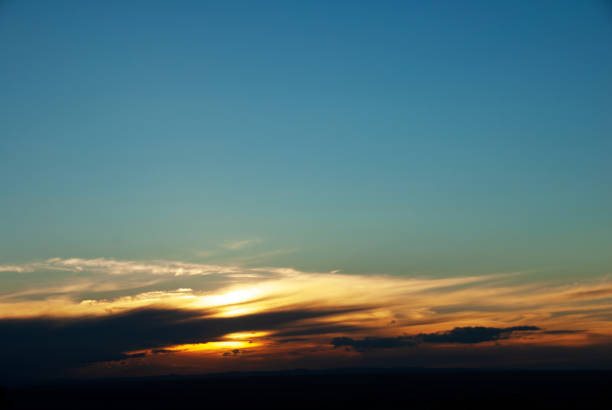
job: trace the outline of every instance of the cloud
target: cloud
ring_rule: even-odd
[[[262,240],[257,238],[252,238],[254,239],[249,239],[234,241],[227,241],[222,244],[223,248],[230,250],[239,250],[258,243],[262,242]]]
[[[612,286],[606,286],[608,287],[596,288],[597,289],[580,290],[571,292],[566,295],[570,298],[592,298],[596,297],[598,298],[603,297],[607,297],[612,296]]]
[[[540,330],[540,328],[535,326],[520,326],[501,328],[475,326],[477,327],[461,327],[455,328],[449,331],[426,334],[420,334],[412,336],[384,337],[367,337],[363,339],[356,340],[348,337],[338,337],[333,339],[331,343],[334,347],[340,347],[345,346],[354,348],[357,350],[380,349],[384,349],[416,346],[423,343],[436,344],[446,343],[451,344],[473,344],[498,340],[504,338],[508,338],[513,332],[534,331]]]
[[[174,261],[156,261],[150,262],[128,261],[120,261],[102,258],[90,259],[73,258],[69,259],[52,258],[47,261],[49,268],[55,267],[79,271],[86,270],[114,275],[145,273],[145,274],[183,276],[235,273],[240,271],[238,267],[229,265],[199,264]]]
[[[145,357],[139,350],[152,349],[152,353],[167,353],[166,346],[209,342],[232,333],[250,331],[283,329],[297,322],[347,313],[351,310],[325,310],[309,309],[277,311],[229,318],[209,317],[206,312],[175,309],[162,309],[146,308],[99,317],[84,317],[76,319],[58,319],[44,318],[0,320],[0,377],[5,379],[36,374],[59,376],[75,367],[92,363]]]
[[[362,309],[333,322],[283,330],[295,333],[318,335],[326,329],[330,332],[343,326],[353,334],[360,329],[369,329],[379,337],[390,337],[388,330],[391,325],[395,332],[416,333],[435,333],[448,329],[475,325],[500,328],[528,323],[538,323],[550,330],[586,330],[591,333],[612,334],[607,317],[612,315],[612,303],[601,290],[612,286],[605,280],[568,285],[552,285],[535,281],[518,283],[515,275],[502,274],[441,278],[422,278],[381,275],[353,275],[335,272],[307,272],[285,267],[242,267],[235,265],[206,265],[175,261],[122,261],[111,259],[53,258],[46,261],[23,265],[41,271],[52,267],[58,270],[52,281],[38,275],[35,285],[11,290],[10,286],[0,286],[0,318],[36,317],[41,315],[60,318],[99,315],[158,305],[173,309],[208,310],[219,316],[234,316],[307,307],[330,309],[357,307]],[[580,337],[586,343],[586,333],[575,333],[576,341]]]
[[[187,367],[194,359],[187,349],[177,349],[175,345],[200,343],[211,339],[226,351],[236,348],[249,353],[235,360],[253,360],[253,365],[283,358],[290,364],[318,353],[337,364],[345,349],[333,349],[341,346],[350,348],[346,355],[398,354],[425,348],[436,349],[482,347],[485,341],[522,346],[585,346],[607,342],[612,338],[612,302],[608,290],[612,287],[609,278],[578,283],[547,283],[534,278],[518,281],[516,273],[438,278],[380,275],[354,275],[337,272],[307,272],[288,267],[195,264],[181,261],[136,261],[101,258],[52,258],[45,261],[11,266],[15,272],[37,272],[31,275],[0,275],[0,333],[6,341],[7,353],[0,356],[16,372],[20,372],[18,363],[25,363],[24,369],[32,369],[38,363],[48,371],[93,363],[118,361],[155,363],[170,370],[182,356]],[[249,345],[248,340],[215,340],[226,333],[259,330],[270,333]],[[146,351],[146,356],[128,356]],[[167,319],[161,312],[173,312]],[[534,330],[532,323],[546,331]]]
[[[146,274],[159,275],[186,276],[236,273],[240,272],[240,268],[233,265],[200,264],[175,261],[166,261],[160,260],[147,262],[141,261],[122,261],[113,259],[101,258],[86,259],[82,258],[59,258],[55,257],[45,261],[20,265],[8,266],[9,265],[0,266],[0,271],[31,272],[43,270],[78,272],[89,272],[113,275]]]
[[[26,265],[25,266],[15,265],[0,265],[0,272],[15,272],[19,273],[28,272],[32,272],[33,270],[34,269]]]
[[[175,350],[169,349],[152,349],[152,353],[155,354],[164,354],[171,353],[175,352]]]
[[[128,359],[139,358],[146,357],[147,353],[145,352],[140,353],[126,354],[125,353],[125,357]]]
[[[425,343],[467,343],[467,344],[498,340],[501,338],[508,338],[513,332],[528,331],[536,331],[541,329],[534,326],[518,326],[503,328],[486,327],[478,326],[476,327],[460,327],[452,329],[451,331],[438,333],[420,335],[420,339]]]

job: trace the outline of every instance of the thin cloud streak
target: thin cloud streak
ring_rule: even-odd
[[[257,244],[262,242],[262,240],[257,238],[252,238],[254,239],[249,239],[234,241],[227,241],[222,244],[223,248],[230,250],[239,250],[248,247],[252,245]]]
[[[135,261],[121,261],[113,259],[99,258],[90,259],[76,258],[70,258],[64,259],[55,257],[42,262],[19,265],[10,265],[0,266],[0,271],[15,272],[31,272],[43,270],[79,272],[86,271],[114,275],[144,274],[182,276],[203,275],[234,273],[240,272],[239,267],[231,265],[201,264],[176,261],[153,261],[149,262]]]
[[[27,272],[31,272],[35,269],[28,267],[30,266],[10,265],[0,265],[0,272],[16,272],[20,273]]]

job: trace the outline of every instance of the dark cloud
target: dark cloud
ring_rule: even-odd
[[[126,355],[127,358],[137,358],[146,357],[146,353],[144,352],[140,353],[137,353]]]
[[[130,358],[125,352],[154,348],[158,353],[163,352],[163,348],[170,345],[207,342],[233,332],[283,329],[298,321],[353,311],[353,309],[333,310],[292,310],[271,312],[230,318],[219,318],[207,317],[200,311],[169,309],[152,309],[148,308],[100,317],[89,317],[74,319],[37,318],[31,319],[0,319],[0,378],[43,376],[62,376],[67,369],[96,362],[118,360]]]
[[[502,328],[486,327],[459,327],[447,332],[427,334],[418,335],[424,343],[466,343],[470,344],[488,341],[494,341],[509,336],[512,332],[521,331],[536,331],[540,328],[533,326],[519,326],[515,327]]]
[[[351,347],[357,350],[384,349],[415,346],[424,343],[432,344],[443,343],[474,344],[489,341],[493,341],[509,337],[511,333],[519,331],[536,331],[541,329],[534,326],[517,326],[515,327],[502,328],[486,327],[458,327],[446,332],[382,338],[380,337],[369,337],[362,339],[354,339],[347,337],[338,337],[333,339],[331,343],[335,347]]]
[[[175,352],[175,350],[163,349],[153,349],[152,352],[154,354],[164,354],[171,353]]]

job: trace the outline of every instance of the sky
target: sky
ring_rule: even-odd
[[[570,1],[318,1],[302,2],[280,1],[4,1],[0,1],[0,330],[0,359],[8,364],[0,378],[121,376],[239,370],[398,364],[431,367],[475,366],[612,367],[612,193],[610,182],[612,174],[612,4],[606,0]]]

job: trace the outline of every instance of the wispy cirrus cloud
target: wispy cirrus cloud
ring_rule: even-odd
[[[85,258],[56,258],[48,259],[42,262],[37,262],[18,265],[4,265],[0,266],[0,271],[11,272],[33,272],[37,270],[50,270],[79,272],[84,271],[114,275],[142,274],[163,275],[184,276],[235,273],[239,272],[239,267],[231,265],[205,264],[192,263],[177,261],[166,261],[162,260],[150,261],[122,261],[113,259],[103,258],[83,259]]]
[[[404,326],[432,326],[436,323],[458,325],[469,325],[470,320],[488,321],[490,325],[499,325],[505,322],[530,319],[552,323],[561,318],[579,317],[585,320],[600,320],[611,306],[612,283],[605,278],[590,282],[554,285],[549,283],[533,281],[526,284],[516,281],[517,274],[501,274],[440,278],[422,278],[381,275],[354,275],[331,272],[305,272],[293,268],[200,264],[177,261],[131,261],[100,258],[52,258],[45,261],[12,266],[14,272],[57,271],[52,283],[46,286],[33,283],[28,289],[11,292],[4,290],[0,300],[0,317],[15,316],[26,311],[36,315],[36,304],[51,306],[54,301],[80,314],[90,309],[92,313],[109,309],[142,307],[148,303],[164,303],[174,307],[196,309],[217,305],[220,314],[235,315],[302,305],[334,307],[352,305],[367,306],[373,313],[368,317],[348,319],[377,322],[388,319],[397,328]],[[11,309],[10,303],[26,303],[34,309]],[[173,293],[178,287],[189,290],[180,294]],[[198,277],[214,277],[219,279],[212,281]],[[111,293],[118,290],[131,291],[120,294]],[[78,279],[67,273],[79,273]]]
[[[253,238],[249,239],[240,240],[232,241],[225,241],[222,245],[223,248],[229,250],[240,250],[248,247],[262,242],[262,240],[258,238]]]
[[[31,272],[35,269],[34,268],[27,264],[25,265],[0,265],[0,272],[15,272],[20,273],[27,272]]]

